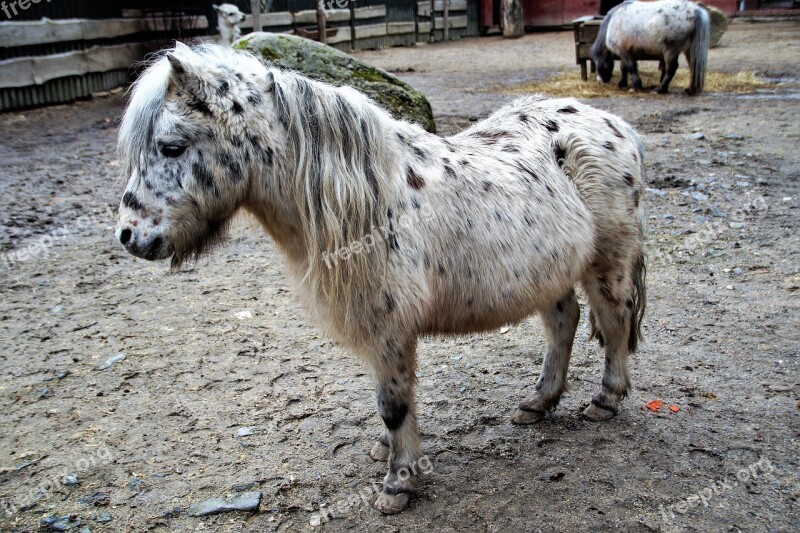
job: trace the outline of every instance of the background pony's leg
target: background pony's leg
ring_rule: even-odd
[[[627,69],[631,76],[632,80],[632,86],[633,90],[638,91],[642,89],[642,83],[638,71],[638,67],[636,61],[629,56],[625,55],[626,56],[621,56],[621,64],[623,69]]]
[[[678,68],[679,54],[669,50],[664,53],[664,57],[661,63],[664,65],[661,77],[661,83],[657,90],[658,94],[667,94],[669,86]]]
[[[629,72],[627,67],[624,62],[621,62],[621,77],[617,87],[622,88],[628,88],[628,76]]]
[[[512,422],[518,424],[529,424],[543,419],[547,411],[553,409],[558,403],[562,394],[566,388],[567,372],[577,326],[579,321],[580,308],[573,288],[569,293],[548,310],[540,314],[544,326],[547,343],[547,347],[541,372],[532,397],[522,402],[512,417]]]
[[[384,422],[386,429],[385,435],[389,450],[388,457],[389,470],[384,480],[383,490],[374,504],[379,511],[388,514],[398,513],[407,507],[410,495],[415,490],[416,478],[419,471],[418,460],[422,457],[418,434],[414,396],[416,356],[416,340],[402,344],[387,341],[386,353],[382,355],[375,365],[375,375],[377,383],[377,400],[379,413]]]

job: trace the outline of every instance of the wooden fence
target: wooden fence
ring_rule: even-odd
[[[71,101],[124,85],[136,74],[136,67],[147,54],[169,45],[175,40],[207,39],[216,32],[216,18],[208,5],[167,9],[167,5],[184,6],[186,2],[135,2],[123,0],[77,2],[70,0],[51,9],[44,3],[38,4],[35,21],[31,12],[12,20],[0,22],[0,111]],[[351,0],[347,3],[340,0],[328,5],[347,5],[344,9],[327,10],[328,44],[346,51],[438,41],[444,39],[444,0]],[[263,31],[309,35],[316,33],[316,0],[284,0],[283,4],[275,0],[276,5],[288,10],[260,15]],[[477,16],[478,0],[449,0],[447,22],[450,40],[477,33]],[[249,14],[242,26],[243,34],[252,31],[253,17]],[[243,12],[249,11],[249,0],[235,0]],[[468,10],[474,16],[469,21]]]

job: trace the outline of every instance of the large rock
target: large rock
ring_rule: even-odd
[[[729,23],[728,19],[723,12],[716,8],[700,2],[699,5],[701,6],[709,13],[711,30],[710,41],[710,48],[717,47],[723,35],[727,29]]]
[[[332,47],[310,40],[292,35],[259,32],[246,35],[233,44],[235,48],[252,52],[267,62],[278,67],[295,71],[314,79],[337,86],[348,85],[364,93],[396,117],[417,123],[430,132],[435,132],[435,125],[430,104],[423,94],[398,78],[382,70],[365,63]]]

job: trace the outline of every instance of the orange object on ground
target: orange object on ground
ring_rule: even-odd
[[[652,410],[650,411],[656,412],[660,410],[665,404],[666,403],[659,399],[656,399],[651,401],[646,404],[647,409]]]
[[[670,411],[674,412],[678,412],[680,409],[678,405],[670,405],[669,408]]]

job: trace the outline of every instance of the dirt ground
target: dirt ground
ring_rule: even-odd
[[[798,531],[800,484],[799,272],[800,122],[797,70],[800,64],[800,24],[734,24],[710,56],[711,70],[750,70],[783,83],[775,89],[745,96],[708,94],[702,96],[627,94],[588,102],[623,116],[644,135],[648,153],[649,309],[645,325],[646,343],[630,362],[635,386],[615,420],[597,425],[580,419],[580,412],[599,385],[603,359],[597,343],[589,343],[585,305],[569,373],[570,389],[551,418],[530,428],[510,425],[510,412],[532,389],[542,360],[543,338],[535,317],[505,332],[423,340],[419,352],[419,419],[432,470],[410,508],[399,516],[383,517],[366,504],[385,469],[366,455],[380,429],[372,388],[361,364],[329,341],[306,319],[288,285],[280,256],[269,239],[243,221],[229,243],[188,271],[170,275],[167,266],[136,260],[115,243],[113,213],[123,187],[114,153],[117,120],[124,107],[120,94],[75,104],[0,115],[0,296],[0,491],[2,531],[37,531],[41,517],[69,515],[93,531],[301,531],[305,530],[458,531]],[[513,98],[503,88],[569,70],[578,78],[570,32],[535,34],[510,42],[495,37],[358,54],[364,59],[397,73],[429,95],[442,135],[457,131]],[[190,504],[251,490],[263,492],[259,512],[189,517]],[[644,406],[657,398],[668,404],[655,413]],[[100,364],[123,353],[106,369]]]

